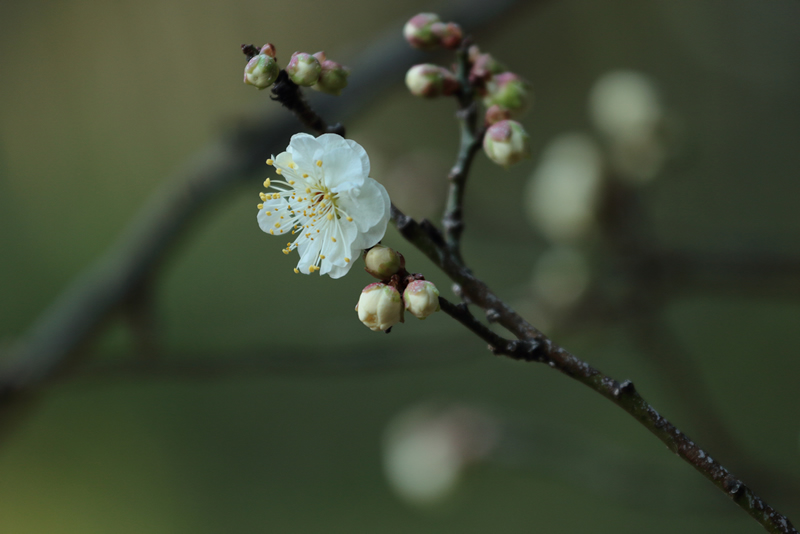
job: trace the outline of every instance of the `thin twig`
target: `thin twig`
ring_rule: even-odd
[[[483,129],[478,130],[477,123],[477,106],[474,100],[474,89],[470,82],[469,77],[471,66],[468,49],[471,43],[469,39],[465,38],[457,53],[457,78],[460,84],[460,89],[457,95],[459,103],[459,109],[457,113],[460,129],[460,144],[456,162],[449,172],[448,179],[450,183],[445,212],[442,221],[448,248],[454,257],[461,261],[460,239],[464,229],[463,212],[463,202],[468,175],[474,157],[481,145],[483,134]]]
[[[304,97],[300,87],[289,78],[285,70],[281,70],[276,81],[271,90],[272,94],[272,99],[280,103],[294,114],[301,123],[311,130],[321,133],[334,133],[343,136],[345,135],[345,127],[340,123],[329,125],[317,114],[313,110]]]

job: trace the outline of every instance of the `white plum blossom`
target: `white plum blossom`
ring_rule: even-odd
[[[340,278],[347,273],[362,250],[374,246],[383,238],[390,214],[390,200],[385,188],[369,176],[370,162],[365,150],[357,143],[335,134],[326,134],[316,137],[302,133],[293,136],[286,151],[266,162],[274,166],[280,178],[263,182],[268,191],[261,194],[262,202],[259,206],[258,221],[262,230],[272,235],[291,238],[283,252],[287,254],[296,249],[301,256],[294,272],[327,274],[332,278]]]

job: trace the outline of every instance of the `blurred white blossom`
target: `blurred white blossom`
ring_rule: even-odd
[[[389,484],[399,497],[412,504],[421,505],[435,504],[443,500],[454,490],[466,467],[487,457],[497,444],[499,436],[499,426],[493,418],[481,410],[461,405],[441,406],[424,405],[411,408],[399,414],[388,424],[383,441],[383,452],[384,468]]]
[[[662,137],[664,118],[664,112],[656,84],[646,75],[635,71],[621,70],[607,73],[597,80],[592,89],[589,98],[589,112],[595,127],[603,136],[609,146],[611,164],[619,177],[631,183],[645,183],[653,179],[660,170],[666,155]]]
[[[532,174],[526,189],[526,208],[531,221],[545,237],[555,242],[571,241],[584,237],[595,223],[595,215],[603,174],[603,162],[600,150],[588,135],[577,133],[560,135],[546,147],[541,156],[539,165]]]

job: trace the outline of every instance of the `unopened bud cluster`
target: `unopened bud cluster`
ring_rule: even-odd
[[[443,23],[440,19],[438,15],[431,13],[421,13],[411,18],[405,25],[403,30],[404,36],[409,43],[416,48],[427,50],[431,50],[441,47],[449,49],[456,49],[461,43],[463,35],[460,27],[453,22]]]
[[[399,322],[404,322],[404,312],[407,311],[419,319],[424,319],[439,309],[439,293],[434,283],[416,277],[420,275],[409,275],[405,270],[405,261],[401,253],[382,245],[378,245],[365,252],[365,271],[382,282],[372,283],[364,288],[355,309],[358,313],[359,320],[373,331],[386,331]]]
[[[413,67],[407,72],[405,80],[406,85],[411,93],[415,96],[431,98],[442,96],[448,96],[453,94],[459,89],[459,84],[454,74],[449,70],[439,66],[431,64],[421,64]]]
[[[321,51],[313,54],[298,52],[293,53],[289,62],[284,69],[290,80],[299,86],[308,87],[333,95],[339,95],[347,85],[347,79],[350,73],[349,69],[334,61],[327,59],[325,53]],[[260,89],[264,89],[272,85],[277,79],[280,72],[276,57],[275,47],[271,44],[266,44],[260,49],[259,53],[250,59],[245,69],[244,80],[246,84],[253,85]]]
[[[472,94],[483,103],[486,109],[484,122],[487,128],[483,144],[487,156],[497,164],[507,167],[529,156],[529,137],[521,124],[515,120],[530,108],[532,99],[530,85],[519,75],[510,71],[492,56],[465,40],[459,27],[452,23],[443,24],[437,15],[430,13],[420,13],[411,18],[404,27],[404,36],[413,47],[424,49],[433,49],[440,47],[455,49],[461,47],[460,66],[457,75],[454,70],[432,64],[415,65],[407,72],[405,80],[407,86],[412,95],[429,98],[456,95],[462,100]]]

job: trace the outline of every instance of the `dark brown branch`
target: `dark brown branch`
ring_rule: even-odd
[[[460,286],[462,292],[471,302],[487,311],[520,340],[531,343],[529,358],[514,358],[546,362],[551,367],[589,387],[624,410],[657,437],[673,452],[690,464],[770,532],[787,534],[798,533],[789,520],[763,501],[743,482],[732,474],[648,404],[635,389],[630,381],[619,382],[599,371],[553,342],[515,312],[470,272],[440,244],[432,232],[392,206],[392,219],[402,235],[413,244]],[[487,328],[477,326],[456,307],[451,310],[457,319],[489,343],[500,342],[489,335]]]
[[[340,123],[329,125],[316,113],[312,109],[303,96],[301,88],[289,78],[285,70],[281,70],[276,81],[271,90],[273,96],[271,98],[279,103],[292,112],[303,125],[312,130],[319,133],[334,133],[343,136],[345,135],[345,127]]]
[[[489,351],[496,355],[504,355],[516,360],[531,361],[543,361],[538,351],[539,345],[535,340],[509,340],[500,336],[476,319],[470,312],[466,303],[454,304],[440,296],[439,300],[441,309],[489,344]]]
[[[460,83],[460,89],[457,95],[459,103],[459,109],[457,113],[460,129],[460,145],[456,161],[448,176],[450,184],[445,213],[442,221],[447,245],[450,251],[459,261],[461,260],[460,239],[464,229],[463,212],[463,202],[467,180],[470,168],[475,155],[481,147],[484,130],[477,127],[477,104],[474,100],[475,91],[470,82],[469,77],[471,66],[468,50],[471,43],[470,38],[465,38],[457,53],[457,77]]]

